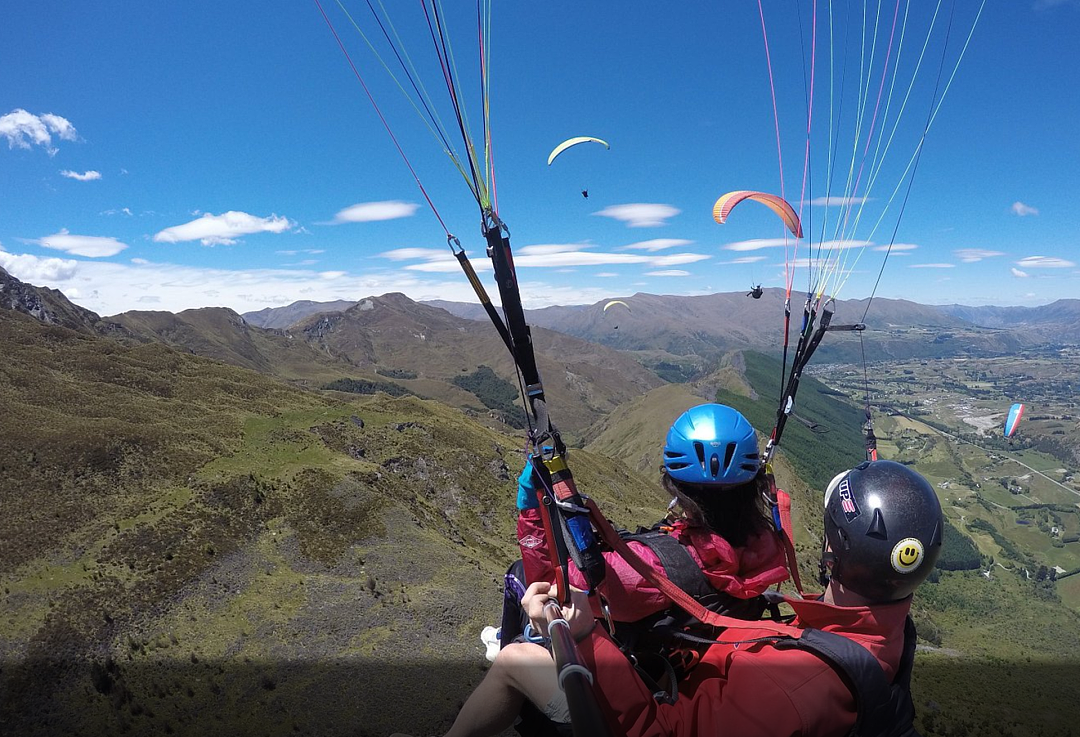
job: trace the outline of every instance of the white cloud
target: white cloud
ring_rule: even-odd
[[[1074,262],[1055,257],[1039,256],[1030,256],[1017,261],[1015,265],[1025,268],[1070,268],[1076,266]]]
[[[745,264],[754,263],[766,260],[767,256],[743,256],[721,263],[728,264]]]
[[[380,201],[354,204],[339,211],[334,217],[332,224],[380,221],[398,219],[412,216],[420,206],[416,204],[399,201]]]
[[[1011,211],[1018,216],[1022,217],[1030,215],[1038,215],[1039,211],[1037,208],[1027,205],[1019,201],[1015,201],[1011,206]]]
[[[452,278],[430,277],[410,272],[390,271],[373,274],[352,274],[344,272],[318,272],[307,269],[218,269],[148,262],[131,263],[43,258],[31,254],[17,255],[0,250],[0,265],[21,280],[58,289],[78,303],[103,315],[111,315],[152,303],[158,309],[173,311],[210,306],[224,306],[241,312],[289,304],[301,298],[318,301],[355,300],[368,296],[400,291],[415,300],[440,299],[472,303],[476,299],[469,282],[459,274]],[[530,309],[555,305],[592,304],[610,297],[610,287],[584,287],[563,282],[523,281],[521,285],[523,304]],[[497,299],[498,293],[494,285],[487,283],[488,292]]]
[[[877,251],[896,253],[896,252],[911,251],[918,249],[920,247],[914,244],[900,243],[895,243],[890,246],[887,244],[874,247],[872,250]]]
[[[923,264],[910,264],[908,268],[933,268],[937,269],[950,268],[955,268],[955,264],[947,263],[925,263]]]
[[[136,257],[131,259],[131,264],[142,265],[151,263],[145,259]]]
[[[681,277],[690,276],[692,273],[684,270],[670,269],[672,270],[661,270],[648,272],[644,272],[646,276],[663,277]]]
[[[17,148],[29,149],[34,145],[42,146],[52,156],[58,151],[52,144],[52,134],[56,135],[62,140],[77,141],[77,133],[73,125],[65,118],[48,113],[38,116],[21,109],[16,109],[0,118],[0,136],[7,137],[9,148]]]
[[[655,256],[649,255],[576,250],[591,247],[579,244],[543,244],[520,248],[514,258],[515,268],[553,268],[637,264],[654,267],[666,267],[692,263],[710,258],[707,254],[681,253]],[[385,252],[380,255],[391,260],[421,260],[421,262],[404,266],[406,270],[433,273],[449,273],[461,269],[455,257],[449,252],[436,249],[402,248]],[[477,259],[472,262],[476,272],[489,271],[493,268],[487,259]]]
[[[60,172],[61,176],[79,181],[85,181],[100,180],[102,176],[99,171],[89,170],[83,173],[76,172],[71,170],[61,170]]]
[[[112,256],[127,248],[128,245],[114,238],[71,234],[65,229],[61,229],[58,233],[27,242],[52,249],[61,250],[74,255],[94,258]]]
[[[753,239],[730,243],[720,247],[725,250],[746,251],[759,250],[764,248],[768,248],[788,246],[792,245],[795,241],[784,239]]]
[[[643,250],[653,252],[670,248],[687,246],[691,245],[694,241],[683,239],[652,239],[624,246],[619,250]]]
[[[133,216],[132,211],[127,207],[116,209],[111,209],[103,211],[100,214],[108,216],[112,216],[116,215],[121,214],[125,215],[129,217]]]
[[[591,247],[587,244],[539,244],[535,245],[528,245],[517,249],[515,256],[515,264],[519,256],[542,256],[572,252],[576,252]]]
[[[435,249],[410,247],[388,250],[377,255],[394,261],[420,259],[435,260],[450,260],[456,262],[454,255],[447,249]]]
[[[620,276],[618,273],[612,272],[601,272],[594,275],[595,277],[602,278],[616,278]]]
[[[682,211],[669,205],[644,203],[627,204],[610,206],[593,214],[618,220],[626,223],[627,227],[657,227],[666,225],[668,219],[677,215]]]
[[[272,216],[263,219],[243,212],[229,211],[219,215],[205,214],[193,221],[164,229],[153,236],[153,241],[172,243],[198,240],[204,245],[231,245],[235,243],[238,236],[264,232],[281,233],[296,225],[285,217]]]
[[[869,200],[864,197],[848,197],[833,196],[829,197],[820,197],[810,200],[807,204],[815,206],[832,206],[859,205]]]
[[[1014,267],[1011,267],[1010,270],[1013,276],[1019,278],[1027,278],[1030,276],[1028,273]]]
[[[1005,252],[974,248],[966,248],[953,251],[954,255],[963,263],[973,263],[978,262],[984,259],[1005,255]]]
[[[50,285],[70,279],[75,273],[80,262],[74,260],[51,257],[43,258],[28,254],[14,254],[0,250],[0,264],[8,273],[25,282],[36,285]]]
[[[302,254],[306,254],[315,255],[325,253],[325,249],[298,249],[296,250],[279,250],[275,251],[275,254],[289,256],[294,256]]]

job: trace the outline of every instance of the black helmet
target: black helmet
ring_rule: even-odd
[[[876,461],[864,463],[834,478],[825,495],[825,540],[832,550],[822,555],[822,571],[847,589],[872,601],[895,601],[909,596],[930,573],[940,553],[942,544],[942,510],[932,486],[919,474],[899,463],[891,461]]]

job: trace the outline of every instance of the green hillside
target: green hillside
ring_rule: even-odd
[[[498,618],[500,576],[516,553],[513,499],[522,441],[476,424],[459,410],[412,397],[362,396],[351,402],[288,387],[250,372],[152,344],[128,348],[0,311],[0,341],[6,357],[0,368],[0,412],[18,431],[0,435],[2,528],[0,555],[0,719],[7,734],[386,734],[398,728],[429,734],[443,728],[484,671],[478,632]],[[620,523],[655,518],[663,505],[657,489],[615,462],[581,451],[571,458],[580,483]],[[386,710],[387,692],[413,709]]]
[[[780,444],[780,453],[788,456],[797,470],[811,486],[823,490],[834,475],[841,470],[852,467],[865,459],[865,443],[861,429],[864,418],[862,411],[856,408],[845,398],[838,397],[826,386],[812,377],[803,375],[795,401],[794,416],[789,417]],[[735,407],[747,417],[756,428],[768,433],[776,423],[781,371],[780,361],[763,353],[743,352],[745,363],[744,375],[756,396],[751,398],[722,387],[717,390],[716,401]],[[799,418],[817,426],[812,429]]]

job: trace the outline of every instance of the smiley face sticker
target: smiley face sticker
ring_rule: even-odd
[[[915,538],[906,538],[897,543],[893,548],[891,554],[891,562],[893,569],[902,574],[910,573],[918,569],[924,558],[924,548],[922,542]]]

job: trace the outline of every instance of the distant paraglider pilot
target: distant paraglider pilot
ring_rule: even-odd
[[[582,196],[586,199],[588,199],[589,195],[588,190],[586,189],[581,191]]]
[[[761,284],[754,286],[750,292],[748,292],[746,296],[751,297],[754,299],[760,299],[763,294],[763,290]]]

